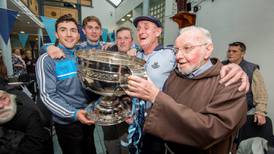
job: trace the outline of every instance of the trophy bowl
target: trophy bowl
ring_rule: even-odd
[[[145,77],[146,75],[144,67],[145,61],[119,52],[107,51],[90,49],[92,50],[77,50],[78,74],[79,78],[83,86],[87,89],[97,94],[101,95],[101,98],[95,102],[92,102],[86,109],[89,119],[95,120],[96,124],[105,126],[118,124],[124,121],[126,117],[128,117],[131,111],[131,102],[129,96],[126,96],[125,90],[127,89],[127,78],[131,75],[135,75]]]

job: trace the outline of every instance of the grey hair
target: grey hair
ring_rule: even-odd
[[[206,43],[211,43],[213,42],[212,39],[210,32],[206,29],[201,27],[195,26],[189,26],[184,28],[183,27],[180,31],[180,34],[183,34],[184,32],[191,31],[197,31],[201,33],[205,37],[206,41]]]

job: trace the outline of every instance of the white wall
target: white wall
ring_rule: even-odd
[[[171,17],[175,15],[177,12],[177,8],[176,1],[174,0],[165,0],[165,13],[164,22],[163,24],[165,28],[164,29],[164,46],[174,44],[176,37],[179,33],[179,31],[178,24],[171,19]]]
[[[85,17],[93,15],[99,18],[101,22],[103,28],[107,28],[110,32],[111,31],[116,29],[115,14],[115,8],[109,3],[105,0],[93,0],[93,7],[88,7],[82,6],[81,10],[82,16],[82,21]]]

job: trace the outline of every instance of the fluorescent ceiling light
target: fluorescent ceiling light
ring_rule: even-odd
[[[127,14],[127,17],[131,17],[131,14]]]
[[[126,20],[123,18],[120,20],[124,22]]]
[[[113,4],[113,5],[117,7],[122,1],[123,0],[108,0],[109,2]]]

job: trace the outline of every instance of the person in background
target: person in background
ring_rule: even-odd
[[[34,75],[35,77],[35,64],[36,62],[34,58],[33,59],[32,51],[30,50],[26,50],[25,52],[25,56],[24,60],[26,65],[27,73],[30,75]]]
[[[105,145],[107,150],[108,154],[122,154],[129,153],[127,149],[121,146],[121,140],[126,140],[127,134],[128,125],[125,121],[120,124],[109,126],[103,126],[104,138]],[[128,54],[132,56],[135,56],[136,52],[136,48],[132,48],[134,44],[131,29],[127,27],[120,27],[116,32],[116,44],[106,50],[112,51],[116,51]]]
[[[136,56],[137,49],[134,47],[136,46],[133,41],[133,39],[132,30],[130,28],[126,27],[120,27],[116,32],[116,44],[106,50],[113,51],[117,51],[125,53],[131,56]]]
[[[213,43],[209,32],[203,28],[192,26],[182,29],[175,42],[176,60],[176,68],[169,76],[165,84],[162,92],[160,88],[150,80],[135,76],[129,77],[127,94],[133,97],[137,97],[150,102],[153,104],[146,118],[144,126],[144,131],[160,138],[165,141],[168,153],[192,153],[198,154],[207,153],[226,154],[230,153],[233,141],[238,129],[242,126],[246,118],[246,99],[244,91],[237,91],[241,81],[239,81],[228,86],[218,83],[221,78],[220,72],[223,64],[217,59],[210,57],[213,51]]]
[[[76,20],[71,15],[67,14],[57,19],[55,26],[56,32],[56,37],[58,40],[58,47],[62,49],[66,55],[64,59],[53,59],[46,53],[40,56],[36,65],[36,75],[41,98],[46,107],[51,111],[54,124],[59,143],[62,150],[63,154],[96,154],[96,152],[93,135],[94,127],[94,122],[87,117],[87,113],[84,109],[90,101],[89,97],[84,88],[83,88],[77,75],[77,68],[76,63],[75,48],[80,36]]]
[[[27,73],[26,69],[26,65],[24,60],[23,59],[21,55],[21,50],[17,48],[13,50],[12,59],[13,69],[14,75],[15,77],[19,77],[20,75],[25,74]]]
[[[246,46],[244,43],[240,42],[234,42],[230,44],[229,45],[227,53],[227,60],[223,61],[223,64],[227,64],[232,63],[238,64],[246,73],[248,76],[249,82],[251,86],[247,94],[247,102],[249,113],[247,114],[254,114],[254,122],[258,124],[259,125],[264,125],[266,122],[267,104],[268,100],[268,96],[264,82],[263,77],[259,69],[259,65],[253,63],[245,60],[244,57],[246,53]]]

